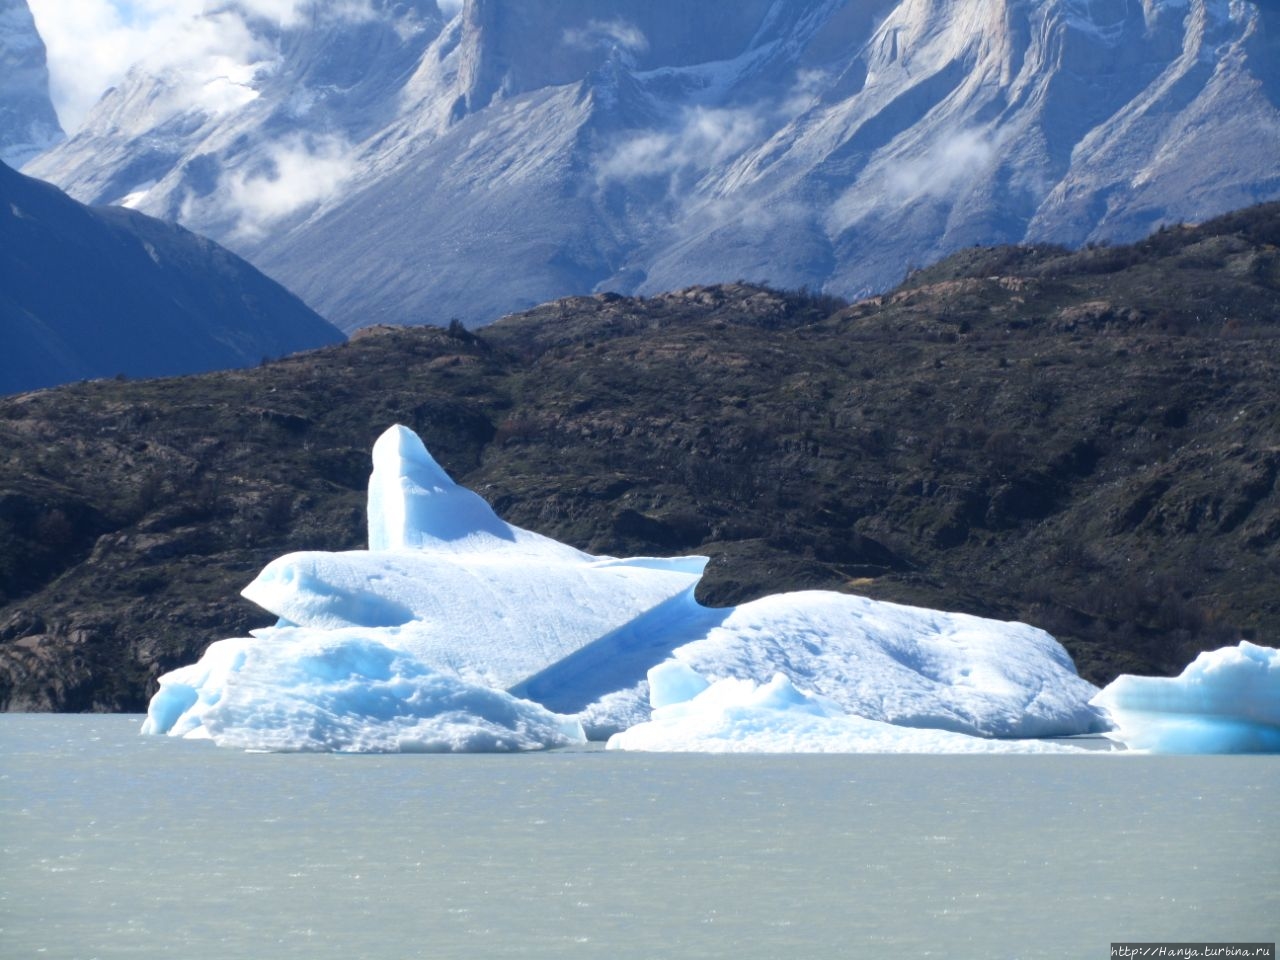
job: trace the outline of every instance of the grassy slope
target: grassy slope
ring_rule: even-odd
[[[0,400],[0,699],[11,709],[141,709],[158,673],[193,659],[208,642],[270,621],[237,594],[268,559],[289,550],[361,547],[369,445],[393,421],[417,429],[442,464],[512,521],[599,553],[711,553],[702,599],[723,604],[789,588],[820,587],[1034,622],[1056,633],[1095,683],[1125,671],[1175,673],[1196,651],[1247,636],[1275,644],[1280,628],[1280,205],[1268,205],[1192,229],[1169,229],[1134,247],[1085,250],[974,249],[912,276],[899,291],[845,308],[829,300],[734,284],[641,300],[604,296],[558,301],[472,334],[426,328],[376,329],[350,343],[250,370],[158,381],[88,383]]]

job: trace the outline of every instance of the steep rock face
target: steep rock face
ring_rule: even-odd
[[[1133,240],[1163,222],[1192,221],[1280,194],[1280,24],[1261,3],[1178,0],[758,0],[729,6],[633,0],[470,0],[445,24],[431,1],[394,5],[378,1],[342,30],[330,29],[334,13],[284,25],[242,18],[258,58],[215,104],[162,110],[177,80],[146,63],[104,100],[84,131],[32,167],[85,201],[120,201],[183,222],[234,247],[348,329],[376,322],[482,322],[555,296],[603,289],[642,294],[737,276],[852,295],[888,288],[910,268],[979,242]],[[368,72],[342,73],[342,63],[368,63]]]
[[[1166,222],[1203,218],[1202,210],[1236,208],[1280,193],[1280,166],[1275,149],[1280,142],[1280,72],[1280,12],[1258,3],[1253,10],[1232,9],[1225,4],[1150,3],[1141,22],[1126,23],[1115,44],[1143,29],[1137,72],[1127,77],[1115,69],[1099,76],[1098,87],[1122,91],[1125,103],[1081,136],[1067,169],[1041,203],[1031,221],[1027,237],[1077,244],[1092,239],[1135,236]],[[1139,77],[1148,81],[1141,88],[1133,81]]]
[[[246,366],[300,350],[341,342],[343,335],[290,293],[223,248],[180,227],[121,208],[90,208],[74,201],[49,184],[21,175],[0,163],[0,323],[4,332],[4,350],[0,354],[0,393],[12,393],[76,380],[117,375],[160,376]]]
[[[5,78],[0,93],[0,161],[16,167],[65,138],[51,101],[45,47],[38,33],[25,0],[0,0],[0,74]]]

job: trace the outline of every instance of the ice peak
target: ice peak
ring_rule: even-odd
[[[452,545],[458,547],[493,538],[509,542],[515,539],[513,529],[499,518],[482,498],[455,483],[430,454],[421,440],[414,432],[401,425],[394,425],[382,434],[374,445],[368,499],[369,550],[391,550]]]
[[[372,453],[374,470],[389,471],[400,476],[411,476],[418,482],[430,487],[447,488],[458,486],[431,455],[418,435],[403,425],[396,424],[386,430],[375,443]]]

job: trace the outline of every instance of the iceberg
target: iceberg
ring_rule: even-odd
[[[455,483],[429,453],[420,438],[405,426],[394,425],[380,436],[373,447],[367,505],[369,550],[375,552],[415,549],[441,553],[484,553],[511,547],[519,553],[581,562],[593,559],[589,555],[547,537],[509,525],[500,519],[480,496]]]
[[[1115,724],[1107,735],[1134,751],[1182,754],[1280,752],[1280,650],[1242,641],[1239,645],[1202,653],[1175,678],[1121,675],[1092,700]]]
[[[1081,748],[1035,740],[994,740],[937,729],[911,728],[851,714],[832,699],[800,690],[780,672],[764,683],[730,677],[713,683],[683,662],[670,660],[648,672],[653,719],[613,735],[607,742],[607,749],[641,751],[739,753],[1080,753]]]
[[[693,595],[708,558],[600,558],[501,520],[481,497],[452,481],[410,429],[393,425],[375,443],[368,499],[369,548],[361,551],[292,553],[270,562],[242,594],[279,618],[277,625],[211,645],[198,662],[163,675],[143,732],[197,738],[246,749],[359,751],[536,749],[622,734],[615,747],[717,740],[761,749],[960,750],[1007,749],[1011,739],[1073,735],[1101,729],[1101,712],[1088,701],[1099,691],[1078,676],[1066,651],[1049,635],[1032,627],[818,591],[781,594],[722,610],[703,607]],[[708,732],[733,717],[739,733]]]

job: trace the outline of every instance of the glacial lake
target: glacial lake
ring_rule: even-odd
[[[246,754],[195,742],[137,736],[138,716],[0,715],[0,956],[7,958],[330,958],[346,960],[564,958],[911,959],[1106,958],[1112,941],[1275,941],[1280,938],[1280,757],[1027,756],[732,756],[627,754],[591,749],[538,754],[353,756]]]

